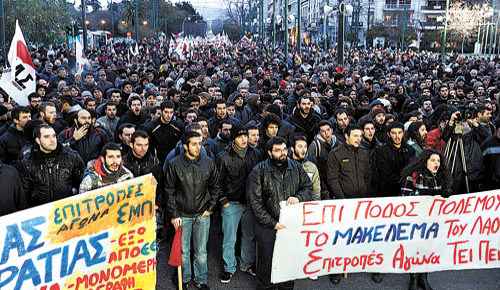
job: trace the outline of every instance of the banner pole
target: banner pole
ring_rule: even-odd
[[[183,286],[182,273],[182,267],[181,265],[177,267],[178,283],[178,288],[179,290],[183,290]]]

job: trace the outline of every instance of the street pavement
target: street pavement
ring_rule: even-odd
[[[436,272],[429,274],[429,280],[434,290],[500,290],[500,268],[495,269],[469,270]],[[365,273],[357,273],[353,274],[349,274],[347,279],[343,279],[337,286],[330,283],[328,277],[321,277],[315,281],[305,279],[296,281],[294,289],[301,290],[325,290],[329,289],[344,290],[407,290],[408,284],[409,276],[404,274],[386,274],[382,283],[377,284],[372,281],[369,274]],[[221,250],[221,245],[222,233],[220,227],[213,221],[211,230],[208,249],[209,261],[209,285],[211,289],[228,289],[255,290],[255,278],[245,273],[239,272],[236,273],[229,284],[222,284],[219,279],[219,275],[223,269]],[[169,250],[164,241],[158,254],[157,285],[157,290],[172,290],[177,288],[172,282],[172,277],[176,273],[176,269],[167,265]],[[192,284],[189,289],[196,289]]]

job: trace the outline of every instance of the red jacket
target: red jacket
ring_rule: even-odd
[[[440,128],[437,128],[432,130],[427,134],[425,142],[427,148],[434,149],[442,153],[446,145],[446,143],[442,138],[442,133]]]

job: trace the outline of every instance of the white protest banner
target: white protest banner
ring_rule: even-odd
[[[8,59],[10,66],[10,71],[5,71],[0,78],[0,92],[4,95],[8,95],[13,98],[15,102],[22,106],[26,106],[29,104],[28,99],[28,95],[35,92],[36,86],[36,72],[28,49],[18,21],[16,19],[16,26],[15,31],[8,54]]]
[[[500,190],[453,196],[448,198],[437,196],[420,196],[367,199],[333,200],[306,202],[291,206],[282,205],[279,221],[287,227],[277,232],[272,264],[272,282],[276,283],[313,276],[318,276],[337,273],[364,272],[395,273],[408,273],[466,269],[493,268],[500,267]]]
[[[156,289],[156,257],[157,249],[156,238],[155,199],[156,179],[150,174],[26,210],[0,217],[0,289],[19,290],[57,290]]]

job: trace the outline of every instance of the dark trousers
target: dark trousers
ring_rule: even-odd
[[[273,228],[265,227],[257,222],[255,224],[255,232],[257,248],[257,260],[256,264],[257,284],[257,290],[290,290],[294,288],[294,281],[290,281],[282,283],[276,284],[272,284],[271,282],[272,260],[274,247],[274,243],[276,238],[276,232]]]

